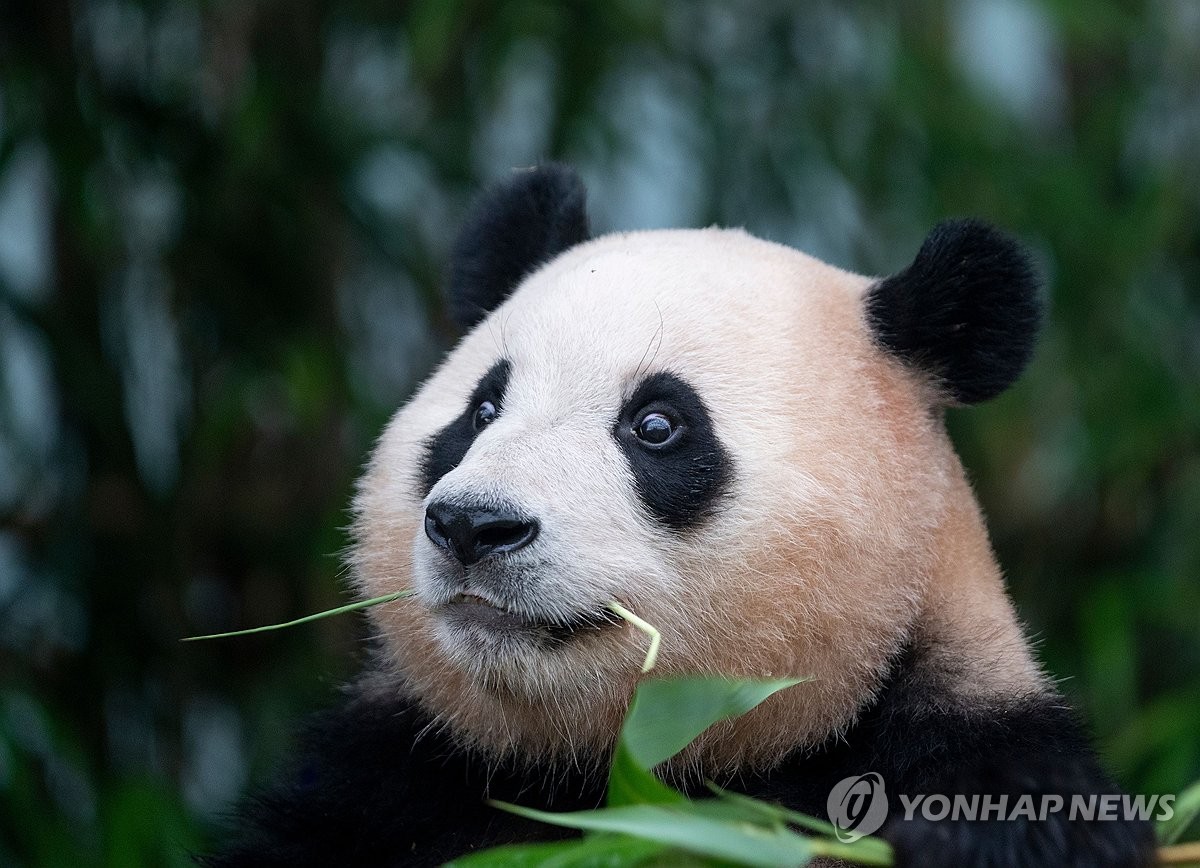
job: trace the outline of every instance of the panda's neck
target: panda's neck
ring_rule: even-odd
[[[935,658],[941,657],[949,670],[956,673],[952,689],[970,696],[1044,690],[1047,681],[1033,658],[1004,585],[1002,574],[987,535],[983,518],[967,480],[959,468],[946,501],[951,504],[936,532],[935,546],[938,556],[929,579],[925,600],[914,631],[914,642],[928,647]]]

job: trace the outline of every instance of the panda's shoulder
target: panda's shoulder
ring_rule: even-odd
[[[439,864],[462,853],[497,844],[559,836],[563,833],[499,811],[486,803],[489,798],[560,810],[597,806],[600,799],[599,783],[581,775],[555,775],[531,762],[490,758],[465,746],[416,703],[398,692],[390,696],[356,688],[334,707],[309,718],[282,773],[270,784],[249,796],[239,810],[232,846],[220,855],[201,861],[211,868],[275,865],[299,868],[348,862],[356,865]]]

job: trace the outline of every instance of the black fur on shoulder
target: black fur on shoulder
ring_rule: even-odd
[[[288,769],[274,785],[242,803],[228,844],[220,853],[195,860],[207,868],[323,868],[333,865],[375,868],[438,865],[475,850],[504,844],[574,837],[571,831],[530,821],[487,805],[488,797],[558,812],[596,808],[603,800],[604,776],[579,769],[555,770],[509,761],[489,760],[461,748],[414,705],[398,699],[352,697],[344,706],[313,718]]]
[[[967,219],[941,222],[928,234],[911,266],[874,284],[866,298],[867,319],[880,345],[899,358],[933,376],[953,401],[964,404],[980,403],[999,394],[1016,380],[1031,357],[1041,316],[1040,282],[1026,253],[1015,240],[982,221]]]
[[[935,662],[928,649],[913,647],[897,656],[887,681],[853,727],[816,751],[799,750],[770,772],[748,772],[719,781],[723,786],[823,817],[829,792],[840,779],[875,771],[883,779],[889,804],[888,819],[879,834],[893,845],[898,868],[952,866],[1133,868],[1152,864],[1154,830],[1146,820],[1087,820],[1070,815],[1071,798],[1120,793],[1090,749],[1086,732],[1060,697],[1042,692],[988,699],[963,699],[951,688],[965,674]],[[236,836],[219,855],[197,860],[209,868],[301,868],[341,864],[372,868],[435,865],[488,846],[574,837],[572,831],[534,822],[489,807],[487,797],[550,811],[591,810],[603,802],[605,780],[593,764],[553,769],[530,762],[488,760],[464,749],[414,705],[400,699],[353,697],[341,708],[319,716],[304,739],[289,775],[242,806]],[[906,820],[902,796],[1009,796],[1007,811],[1024,794],[1061,796],[1064,808],[1041,819],[926,819],[919,808]],[[703,780],[691,780],[683,788],[692,798],[708,795]]]
[[[912,647],[899,655],[878,697],[849,732],[817,753],[793,757],[763,779],[742,782],[749,793],[824,817],[828,792],[841,779],[874,771],[882,777],[888,802],[888,820],[879,834],[893,845],[896,866],[991,866],[995,868],[1032,868],[1071,865],[1092,868],[1133,868],[1152,864],[1154,838],[1151,824],[1144,820],[1088,820],[1070,815],[1071,798],[1121,794],[1120,789],[1100,767],[1084,727],[1060,696],[1043,692],[970,700],[956,696],[952,685],[965,674],[935,662],[928,649]],[[907,820],[901,795],[975,798],[1008,796],[1004,815],[1010,818],[1019,798],[1027,793],[1038,807],[1042,796],[1060,796],[1063,808],[1040,819],[969,819],[965,816],[928,820],[919,806]]]
[[[449,284],[449,306],[452,317],[463,330],[471,328],[508,297],[523,277],[567,249],[590,238],[586,206],[586,188],[574,170],[559,164],[547,164],[517,172],[508,180],[484,192],[473,205],[457,237],[452,254]]]
[[[1096,866],[1149,866],[1155,841],[1149,822],[1133,820],[1088,821],[1071,815],[1072,798],[1122,794],[1120,789],[1099,765],[1082,722],[1062,697],[1044,692],[967,702],[946,699],[947,680],[961,677],[959,673],[937,670],[922,653],[910,650],[906,664],[912,674],[898,678],[885,700],[865,717],[863,735],[874,743],[871,761],[895,787],[888,822],[881,834],[894,846],[897,866]],[[971,820],[966,818],[929,820],[918,809],[907,820],[898,795],[923,795],[1008,797],[1006,815],[1010,817],[1020,797],[1030,795],[1035,806],[1041,806],[1043,796],[1060,796],[1063,809],[1039,819]]]

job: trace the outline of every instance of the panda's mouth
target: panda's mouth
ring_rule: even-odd
[[[497,603],[473,593],[462,592],[454,595],[442,609],[444,616],[453,622],[474,625],[498,632],[512,632],[535,633],[547,638],[565,640],[584,632],[592,632],[621,623],[620,618],[607,609],[573,614],[566,617],[554,617],[519,611]]]

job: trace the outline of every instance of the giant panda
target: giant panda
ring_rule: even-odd
[[[238,831],[210,866],[433,865],[488,846],[570,835],[488,807],[486,797],[557,811],[598,807],[617,730],[641,674],[645,638],[605,609],[613,599],[661,629],[657,676],[710,673],[741,677],[808,677],[739,719],[712,727],[660,773],[699,795],[707,779],[820,816],[834,783],[872,771],[896,794],[1105,794],[1119,791],[1100,766],[1075,715],[1036,661],[1006,593],[975,497],[943,425],[943,408],[986,401],[1014,382],[1031,355],[1040,312],[1038,282],[1025,253],[1007,236],[979,221],[951,221],[934,227],[907,268],[882,279],[860,276],[735,229],[644,231],[590,237],[584,185],[570,169],[554,163],[519,172],[478,199],[453,248],[448,306],[466,336],[385,428],[356,494],[352,575],[364,598],[411,586],[416,596],[372,609],[370,660],[341,703],[309,726],[287,774],[244,806]],[[905,820],[894,804],[883,830],[901,866],[1139,865],[1153,852],[1149,824],[1137,821],[1087,822],[1059,811],[1044,821]]]

